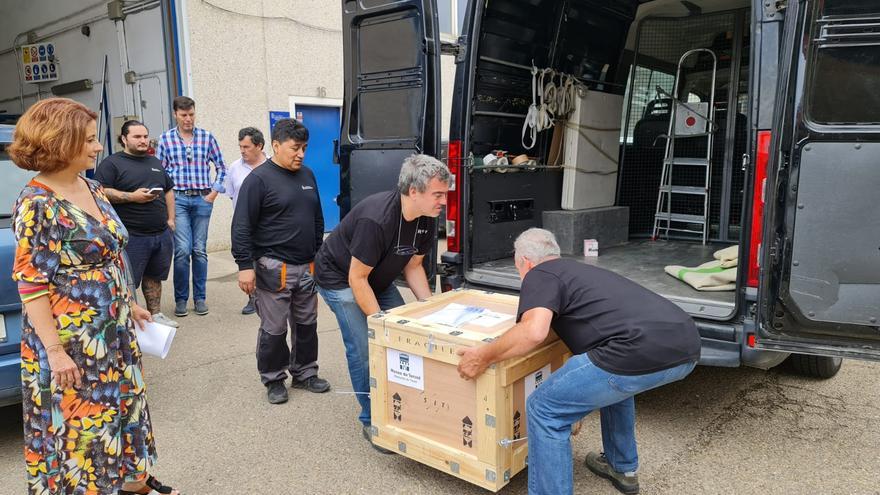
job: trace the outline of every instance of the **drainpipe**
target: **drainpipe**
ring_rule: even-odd
[[[137,109],[133,85],[134,81],[129,82],[127,75],[130,71],[126,41],[124,21],[126,15],[123,11],[123,2],[120,0],[113,0],[107,4],[108,14],[109,19],[113,21],[116,29],[119,54],[119,69],[120,79],[122,83],[124,115],[133,115]]]

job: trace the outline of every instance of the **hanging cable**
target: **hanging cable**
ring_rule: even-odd
[[[543,86],[543,90],[542,101],[549,119],[549,125],[552,126],[552,120],[556,117],[559,104],[557,96],[557,87],[554,80],[557,74],[553,69],[545,69],[544,73],[550,75],[550,81]]]
[[[532,103],[529,108],[524,121],[522,131],[522,144],[525,149],[532,149],[536,143],[539,132],[553,128],[558,120],[566,120],[574,110],[578,98],[585,95],[586,87],[579,79],[571,75],[557,72],[551,68],[539,69],[533,65],[531,69],[532,79]]]
[[[536,143],[537,139],[537,133],[538,111],[536,90],[538,70],[533,64],[531,71],[532,76],[531,85],[531,92],[532,102],[527,112],[522,129],[522,136],[521,143],[525,149],[532,149]],[[527,134],[530,139],[530,144],[526,143]]]

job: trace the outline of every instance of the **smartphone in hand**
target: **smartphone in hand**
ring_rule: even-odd
[[[159,187],[153,187],[155,188],[150,188],[148,192],[154,196],[158,196],[162,194],[164,190],[163,188]]]

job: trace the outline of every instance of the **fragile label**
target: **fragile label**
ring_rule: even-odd
[[[539,370],[526,376],[524,386],[525,399],[527,401],[530,395],[545,381],[551,376],[551,365],[548,363]]]
[[[424,374],[423,357],[388,348],[386,357],[387,369],[387,377],[389,381],[405,386],[424,391]]]

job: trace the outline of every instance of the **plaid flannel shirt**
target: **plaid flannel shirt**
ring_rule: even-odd
[[[193,129],[193,142],[189,145],[185,144],[176,127],[165,132],[160,136],[158,146],[156,150],[156,157],[160,160],[174,182],[176,190],[207,189],[213,189],[221,193],[225,192],[226,169],[218,143],[214,136],[208,131],[198,128]],[[211,182],[211,162],[216,170],[216,179]]]

